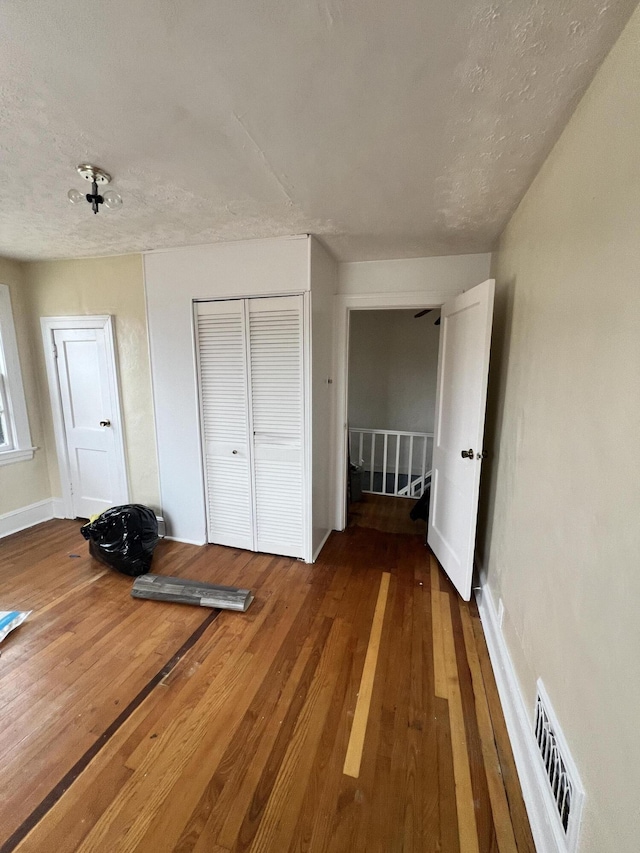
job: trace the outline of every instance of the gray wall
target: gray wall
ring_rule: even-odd
[[[439,328],[434,325],[434,320],[438,315],[437,311],[415,320],[416,309],[411,310],[351,311],[349,367],[349,424],[353,427],[424,432],[433,432]]]

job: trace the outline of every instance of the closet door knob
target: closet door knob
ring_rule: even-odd
[[[238,451],[234,449],[232,452],[235,456],[238,452]]]
[[[461,453],[462,458],[466,458],[473,459],[474,457],[474,453],[473,449],[469,449],[468,451],[466,450],[462,450]]]
[[[104,420],[100,421],[100,426],[105,427],[110,427],[111,425],[111,421],[109,420]]]

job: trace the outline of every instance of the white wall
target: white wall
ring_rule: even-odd
[[[502,236],[496,260],[496,307],[486,446],[491,451],[484,473],[479,549],[494,601],[504,603],[504,634],[529,715],[533,712],[536,677],[543,679],[586,788],[585,818],[580,853],[633,853],[640,848],[640,735],[637,724],[640,705],[640,457],[637,451],[640,415],[640,11],[636,12],[602,67]]]
[[[486,253],[465,255],[374,261],[340,263],[339,268],[338,294],[348,296],[364,296],[376,293],[382,294],[419,293],[442,293],[443,297],[437,304],[489,278],[490,272],[491,255]]]
[[[329,381],[332,377],[333,361],[334,295],[337,291],[338,265],[317,240],[312,238],[310,245],[310,259],[312,359],[312,551],[315,556],[332,528],[332,517],[330,503],[332,496],[332,428],[334,383]]]
[[[305,236],[209,245],[146,254],[144,261],[160,483],[161,503],[167,519],[169,535],[199,544],[206,542],[206,525],[193,333],[192,300],[198,299],[288,294],[309,291],[309,239]]]
[[[415,319],[415,309],[379,311],[351,311],[350,318],[349,388],[349,425],[355,427],[422,432],[432,432],[434,419],[438,353],[439,327],[434,325],[435,312]]]

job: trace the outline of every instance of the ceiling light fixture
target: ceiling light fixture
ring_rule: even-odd
[[[98,213],[100,205],[103,204],[110,209],[118,209],[122,204],[122,198],[118,193],[112,190],[108,190],[102,194],[99,193],[98,188],[111,182],[111,176],[101,168],[90,164],[82,164],[77,166],[77,171],[83,179],[91,182],[92,186],[92,193],[83,194],[75,188],[69,190],[67,196],[70,203],[75,204],[85,200],[91,204],[94,214]]]

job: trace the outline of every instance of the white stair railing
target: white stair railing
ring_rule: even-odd
[[[363,469],[363,491],[370,493],[412,498],[420,497],[431,475],[433,444],[433,433],[422,433],[403,431],[357,428],[349,428],[349,446],[351,463],[358,465]]]

